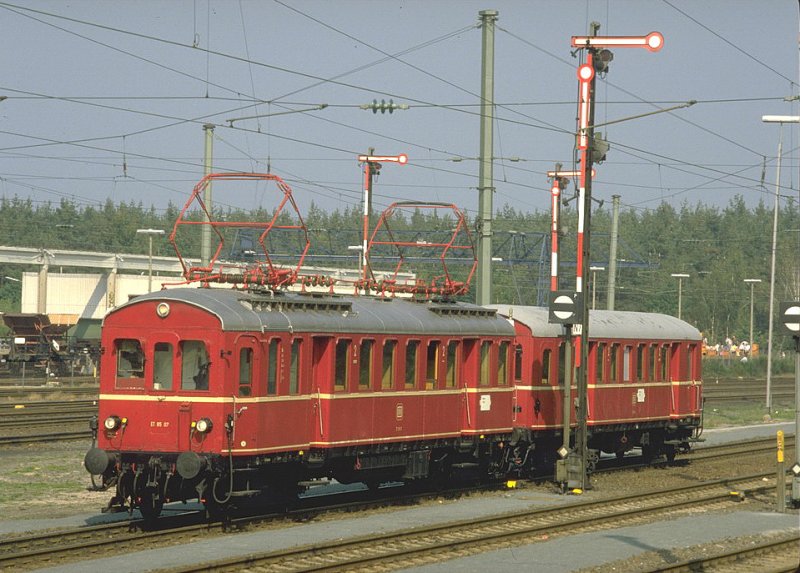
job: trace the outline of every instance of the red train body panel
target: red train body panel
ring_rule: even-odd
[[[98,441],[86,456],[86,468],[117,489],[113,504],[140,508],[145,515],[157,515],[165,500],[200,498],[211,508],[219,508],[257,493],[295,493],[305,481],[323,477],[377,484],[383,481],[446,477],[459,470],[497,475],[551,468],[562,432],[564,345],[559,326],[548,324],[546,309],[500,306],[490,309],[457,302],[284,293],[264,289],[180,288],[143,295],[109,312],[103,324]],[[674,455],[676,449],[685,449],[701,425],[700,333],[685,323],[664,315],[591,311],[589,363],[589,446],[593,451],[622,452],[639,444],[654,454]]]

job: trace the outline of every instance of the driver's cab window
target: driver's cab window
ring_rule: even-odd
[[[116,350],[116,388],[144,388],[144,353],[140,341],[135,339],[120,339],[115,342]]]
[[[173,380],[173,348],[172,344],[165,342],[156,342],[154,349],[153,372],[154,381],[153,386],[153,390],[172,390]]]
[[[206,347],[204,341],[188,340],[181,342],[181,390],[208,390],[209,378],[209,371],[210,363]]]

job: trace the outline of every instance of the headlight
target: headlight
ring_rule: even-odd
[[[103,425],[106,430],[111,431],[118,429],[121,425],[122,421],[119,417],[115,415],[111,415],[105,419]]]
[[[195,423],[195,430],[201,433],[206,433],[211,431],[213,424],[211,420],[207,418],[202,418]]]

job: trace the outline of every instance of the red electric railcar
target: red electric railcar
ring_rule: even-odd
[[[288,293],[253,287],[243,290],[228,288],[177,288],[144,295],[114,309],[105,317],[102,334],[102,367],[97,444],[86,454],[85,467],[108,487],[116,485],[113,505],[139,508],[147,516],[157,516],[164,501],[199,498],[212,510],[264,492],[297,493],[301,483],[328,476],[344,483],[445,478],[455,471],[470,469],[486,476],[550,468],[560,441],[564,362],[560,327],[548,324],[546,309],[502,306],[490,309],[464,303],[369,296],[347,296]],[[592,311],[590,327],[589,446],[592,451],[623,452],[638,444],[649,455],[675,456],[701,427],[698,331],[673,317],[640,313]]]

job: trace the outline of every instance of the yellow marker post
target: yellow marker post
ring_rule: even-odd
[[[777,478],[776,482],[777,492],[777,511],[781,513],[785,511],[785,496],[786,492],[785,479],[785,472],[784,451],[785,447],[784,436],[784,432],[779,430],[776,435],[777,439]]]

